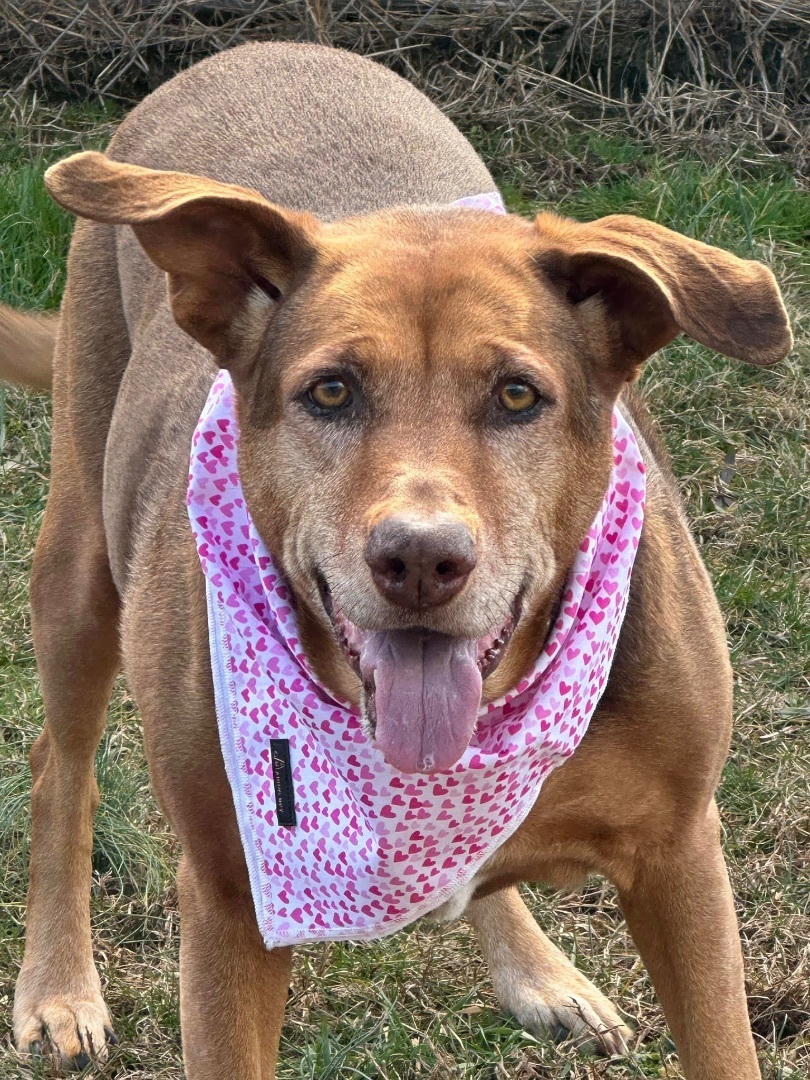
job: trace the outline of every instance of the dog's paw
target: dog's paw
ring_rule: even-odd
[[[57,1069],[81,1070],[94,1061],[102,1063],[108,1059],[108,1047],[117,1042],[106,1005],[100,995],[87,999],[66,994],[41,1000],[32,1008],[21,1002],[15,1009],[14,1033],[17,1050],[21,1055],[46,1056],[51,1058]]]
[[[627,1054],[632,1033],[608,999],[583,977],[542,987],[517,982],[505,987],[501,985],[498,996],[503,1008],[514,1016],[523,1027],[538,1038],[551,1038],[560,1041],[570,1038],[579,1051],[593,1052],[609,1057]]]

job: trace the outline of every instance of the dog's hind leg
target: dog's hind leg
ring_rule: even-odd
[[[596,1050],[609,1056],[626,1053],[630,1031],[608,999],[590,983],[541,931],[516,888],[510,887],[471,902],[466,911],[466,916],[475,930],[501,1006],[535,1036],[561,1038],[571,1036],[579,1048]]]
[[[15,1039],[21,1052],[45,1050],[62,1062],[83,1065],[91,1056],[104,1057],[112,1032],[92,954],[89,902],[91,878],[92,820],[98,801],[93,765],[118,664],[118,596],[111,577],[101,509],[103,454],[118,382],[129,354],[126,332],[116,318],[117,288],[112,231],[82,224],[76,230],[54,364],[54,412],[51,492],[34,558],[31,592],[33,634],[45,709],[45,727],[32,748],[32,832],[25,957],[16,988],[14,1015]]]

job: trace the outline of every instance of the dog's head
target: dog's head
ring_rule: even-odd
[[[774,363],[790,349],[791,331],[771,272],[641,219],[617,216],[584,225],[543,213],[535,222],[462,209],[401,209],[331,224],[272,205],[254,192],[198,178],[115,163],[100,154],[80,154],[50,169],[46,182],[57,201],[84,217],[132,226],[147,255],[166,273],[174,319],[230,370],[239,398],[241,480],[253,519],[297,594],[299,626],[311,661],[326,683],[345,698],[359,700],[389,761],[405,771],[436,771],[458,761],[472,735],[479,707],[515,684],[539,654],[564,577],[604,495],[612,463],[611,413],[618,394],[646,358],[681,332],[727,355],[758,364]]]

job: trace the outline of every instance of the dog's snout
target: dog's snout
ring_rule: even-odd
[[[365,556],[377,588],[390,601],[411,610],[431,608],[447,602],[460,592],[476,564],[476,547],[472,533],[464,523],[455,519],[388,517],[377,524],[371,531],[365,550]]]

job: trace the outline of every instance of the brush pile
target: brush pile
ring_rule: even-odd
[[[643,140],[674,148],[685,135],[711,157],[782,155],[793,169],[806,174],[810,157],[810,5],[804,0],[4,0],[0,9],[0,89],[15,92],[37,90],[71,100],[94,98],[133,102],[184,66],[214,52],[251,40],[308,40],[354,50],[379,59],[419,85],[464,129],[491,135],[510,166],[534,148],[534,166],[541,171],[544,140],[563,128],[631,129]]]

